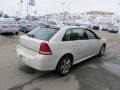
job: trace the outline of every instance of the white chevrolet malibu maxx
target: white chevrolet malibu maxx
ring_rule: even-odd
[[[35,29],[27,34],[22,36],[20,36],[20,40],[18,45],[17,46],[17,54],[20,61],[29,66],[38,70],[45,71],[52,70],[56,70],[60,75],[64,75],[68,74],[72,66],[73,65],[78,63],[93,56],[100,54],[98,55],[104,55],[106,46],[106,40],[97,36],[92,30],[86,28],[74,27],[60,27],[62,28],[50,26],[45,26],[47,27],[39,27]]]

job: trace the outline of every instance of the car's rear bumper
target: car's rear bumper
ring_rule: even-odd
[[[29,66],[38,70],[42,71],[55,70],[56,66],[55,62],[54,61],[55,59],[50,55],[42,55],[37,52],[33,51],[23,47],[24,46],[18,45],[17,46],[17,50],[16,48],[17,54],[17,55],[20,61]]]
[[[116,33],[118,33],[120,31],[110,30],[109,31],[109,32]]]
[[[12,29],[7,28],[5,29],[1,29],[1,33],[5,33],[14,32],[12,33],[16,32],[19,32],[19,28],[12,28],[14,29],[10,28]]]

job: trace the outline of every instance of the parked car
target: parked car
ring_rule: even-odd
[[[92,28],[92,25],[90,24],[81,24],[80,27],[85,28]]]
[[[71,21],[64,21],[61,23],[65,26],[75,26],[76,24]]]
[[[17,23],[19,23],[20,30],[26,33],[27,32],[28,32],[39,26],[40,25],[30,20],[21,20]]]
[[[22,36],[20,36],[20,39],[19,44],[18,44],[16,49],[19,60],[29,66],[38,70],[45,71],[52,70],[56,70],[60,75],[64,75],[68,74],[72,66],[73,65],[78,63],[91,57],[99,54],[101,56],[105,54],[106,42],[106,40],[97,36],[92,30],[86,28],[74,27],[76,26],[68,27],[56,27],[48,26],[46,27],[40,27],[33,30],[27,34]]]
[[[56,25],[58,24],[54,21],[48,21],[47,24],[52,25]]]
[[[100,30],[100,27],[98,23],[93,23],[92,26],[93,30]]]
[[[112,33],[118,33],[119,31],[119,30],[118,26],[110,26],[108,31]]]
[[[114,29],[114,24],[113,24],[110,22],[99,22],[100,29],[104,31],[108,31],[112,29],[113,27]]]
[[[101,30],[104,31],[109,31],[109,25],[105,24],[101,24],[100,27]]]
[[[18,33],[19,35],[19,29],[18,24],[17,24],[15,19],[13,18],[0,18],[0,34],[5,33],[13,33],[17,35]]]

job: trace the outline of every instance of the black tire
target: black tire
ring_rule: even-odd
[[[24,26],[23,31],[25,33],[27,33],[27,30]]]
[[[19,35],[19,32],[14,33],[17,35]]]
[[[102,45],[101,50],[100,48],[99,56],[104,56],[105,55],[106,45],[104,45],[106,44]]]
[[[69,55],[65,55],[67,56],[63,56],[58,63],[57,68],[56,66],[56,71],[60,76],[64,76],[68,74],[70,72],[72,65],[72,57]]]

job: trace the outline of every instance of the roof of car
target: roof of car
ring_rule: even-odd
[[[45,27],[46,27],[50,28],[48,27],[52,28],[56,28],[65,30],[66,29],[79,28],[88,29],[93,30],[89,28],[86,28],[78,26],[67,26],[61,25],[63,26],[59,25],[53,25],[45,24],[44,28]]]
[[[62,27],[58,27],[61,28],[67,29],[78,28],[89,29],[91,28],[87,28],[78,26],[60,26]]]

